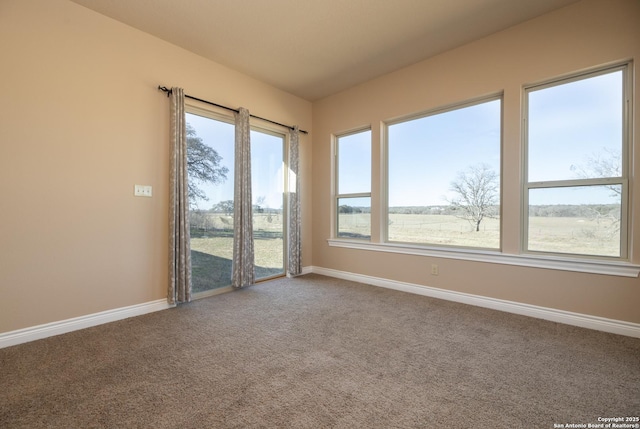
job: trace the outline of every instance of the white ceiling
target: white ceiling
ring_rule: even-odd
[[[86,7],[305,99],[313,101],[459,46],[577,1],[573,0],[70,0]]]

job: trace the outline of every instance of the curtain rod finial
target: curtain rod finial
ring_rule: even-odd
[[[158,89],[160,90],[167,93],[167,97],[171,96],[172,90],[164,86],[160,86],[159,84]]]

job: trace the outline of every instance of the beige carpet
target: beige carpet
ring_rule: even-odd
[[[296,279],[281,279],[164,311],[0,350],[0,428],[522,428],[553,428],[554,423],[596,423],[599,417],[632,416],[640,415],[640,340],[634,339],[309,274]]]

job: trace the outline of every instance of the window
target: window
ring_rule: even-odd
[[[387,124],[387,241],[393,242],[495,249],[500,248],[500,204],[501,98],[494,97]]]
[[[370,130],[346,133],[335,138],[335,224],[329,246],[391,253],[408,254],[622,276],[637,277],[640,266],[632,263],[632,230],[634,218],[631,199],[632,179],[633,80],[631,63],[619,63],[524,86],[521,103],[512,97],[506,100],[499,94],[386,121],[382,131],[381,163],[371,165]],[[513,121],[507,124],[511,130],[522,129],[522,141],[508,141],[507,158],[502,158],[503,109],[512,113]],[[371,235],[371,197],[380,203],[380,216],[373,216],[380,235]],[[503,187],[506,182],[518,183],[517,188],[510,187],[511,209],[503,211]],[[502,229],[518,235],[506,242],[508,248],[503,249]],[[380,189],[370,187],[372,168],[373,178],[380,178]],[[512,249],[517,237],[522,247]],[[342,238],[368,239],[356,241]]]
[[[341,135],[336,137],[336,230],[336,236],[340,238],[365,239],[370,239],[371,235],[371,131],[367,129]]]
[[[525,249],[530,252],[627,258],[626,222],[627,202],[627,137],[625,116],[627,67],[623,66],[525,88],[526,118],[525,144],[526,150],[524,197],[525,204],[524,237]]]

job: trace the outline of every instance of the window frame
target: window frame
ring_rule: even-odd
[[[633,195],[636,185],[633,170],[633,130],[634,126],[633,79],[635,73],[633,60],[625,59],[561,75],[529,84],[519,84],[516,97],[512,93],[507,97],[504,89],[493,93],[502,97],[501,183],[501,250],[491,250],[472,248],[439,247],[406,243],[390,243],[386,241],[386,209],[388,205],[387,172],[388,156],[387,149],[386,124],[420,115],[410,114],[395,116],[375,122],[380,128],[379,161],[377,165],[372,152],[372,186],[377,183],[373,178],[379,175],[378,184],[372,190],[372,241],[357,240],[346,238],[336,238],[336,198],[331,199],[329,216],[331,227],[327,243],[330,247],[393,254],[408,255],[495,264],[621,277],[636,278],[640,275],[640,264],[634,261],[636,255],[633,238],[634,231],[638,226],[633,216]],[[627,258],[591,257],[582,255],[523,252],[524,223],[526,216],[523,201],[524,184],[527,178],[523,174],[525,163],[525,142],[526,125],[524,88],[552,83],[612,69],[626,66],[625,90],[625,113],[624,141],[627,146],[622,149],[627,159],[621,168],[626,168],[627,192],[626,208],[622,212],[627,229],[622,239],[626,240]],[[518,129],[519,140],[511,142],[516,146],[509,148],[510,153],[518,151],[519,175],[510,179],[519,180],[517,200],[511,207],[518,207],[520,211],[508,220],[510,227],[518,226],[518,245],[505,250],[505,223],[504,215],[505,202],[502,197],[505,187],[505,132],[507,127],[512,130]],[[349,133],[332,134],[331,163],[335,169],[335,136]],[[461,103],[453,103],[423,111],[432,113]],[[377,146],[373,139],[378,138],[375,131],[372,135],[372,151]],[[331,182],[331,192],[336,193],[336,184]],[[516,112],[514,108],[519,109],[517,117],[513,116]],[[357,131],[368,127],[352,128]],[[335,175],[331,174],[331,180],[335,182]]]
[[[631,157],[630,152],[631,121],[630,117],[631,107],[631,62],[624,62],[574,73],[523,86],[522,93],[522,156],[521,227],[520,231],[521,253],[528,255],[538,255],[570,259],[591,260],[630,261],[631,252],[629,235],[630,227],[630,201],[631,197],[629,190]],[[612,73],[622,71],[622,119],[621,166],[621,176],[613,177],[533,181],[529,181],[529,94],[534,91],[543,90]],[[621,185],[620,234],[620,256],[596,255],[533,250],[529,250],[529,195],[531,190],[540,189],[556,189],[564,187],[597,186]]]
[[[332,237],[337,240],[353,240],[359,242],[370,242],[371,240],[373,226],[370,222],[369,238],[354,238],[340,237],[339,230],[340,225],[339,220],[339,202],[341,198],[372,198],[372,164],[369,168],[369,192],[364,192],[346,193],[340,194],[340,184],[339,169],[340,171],[339,142],[340,138],[348,137],[354,135],[365,132],[370,132],[369,150],[370,150],[369,156],[372,158],[372,140],[373,135],[371,126],[367,125],[342,132],[334,134],[332,139],[333,141],[332,147],[333,157],[333,168],[334,172],[333,177],[334,182],[332,187],[334,196],[333,201],[332,214],[331,219],[333,219],[332,233]],[[373,209],[370,206],[370,211]]]
[[[497,253],[501,253],[502,249],[503,221],[502,217],[503,205],[503,179],[504,113],[504,92],[500,91],[435,108],[391,119],[383,122],[383,149],[382,156],[383,171],[381,171],[383,191],[382,215],[381,219],[382,239],[383,243],[395,247],[420,248],[447,251],[451,250],[455,252],[459,250],[463,252],[470,251]],[[497,247],[478,247],[421,242],[389,241],[389,126],[455,111],[493,101],[500,101],[500,146],[498,152],[499,158],[499,175],[498,194],[499,208],[498,212],[499,220],[499,238]]]

